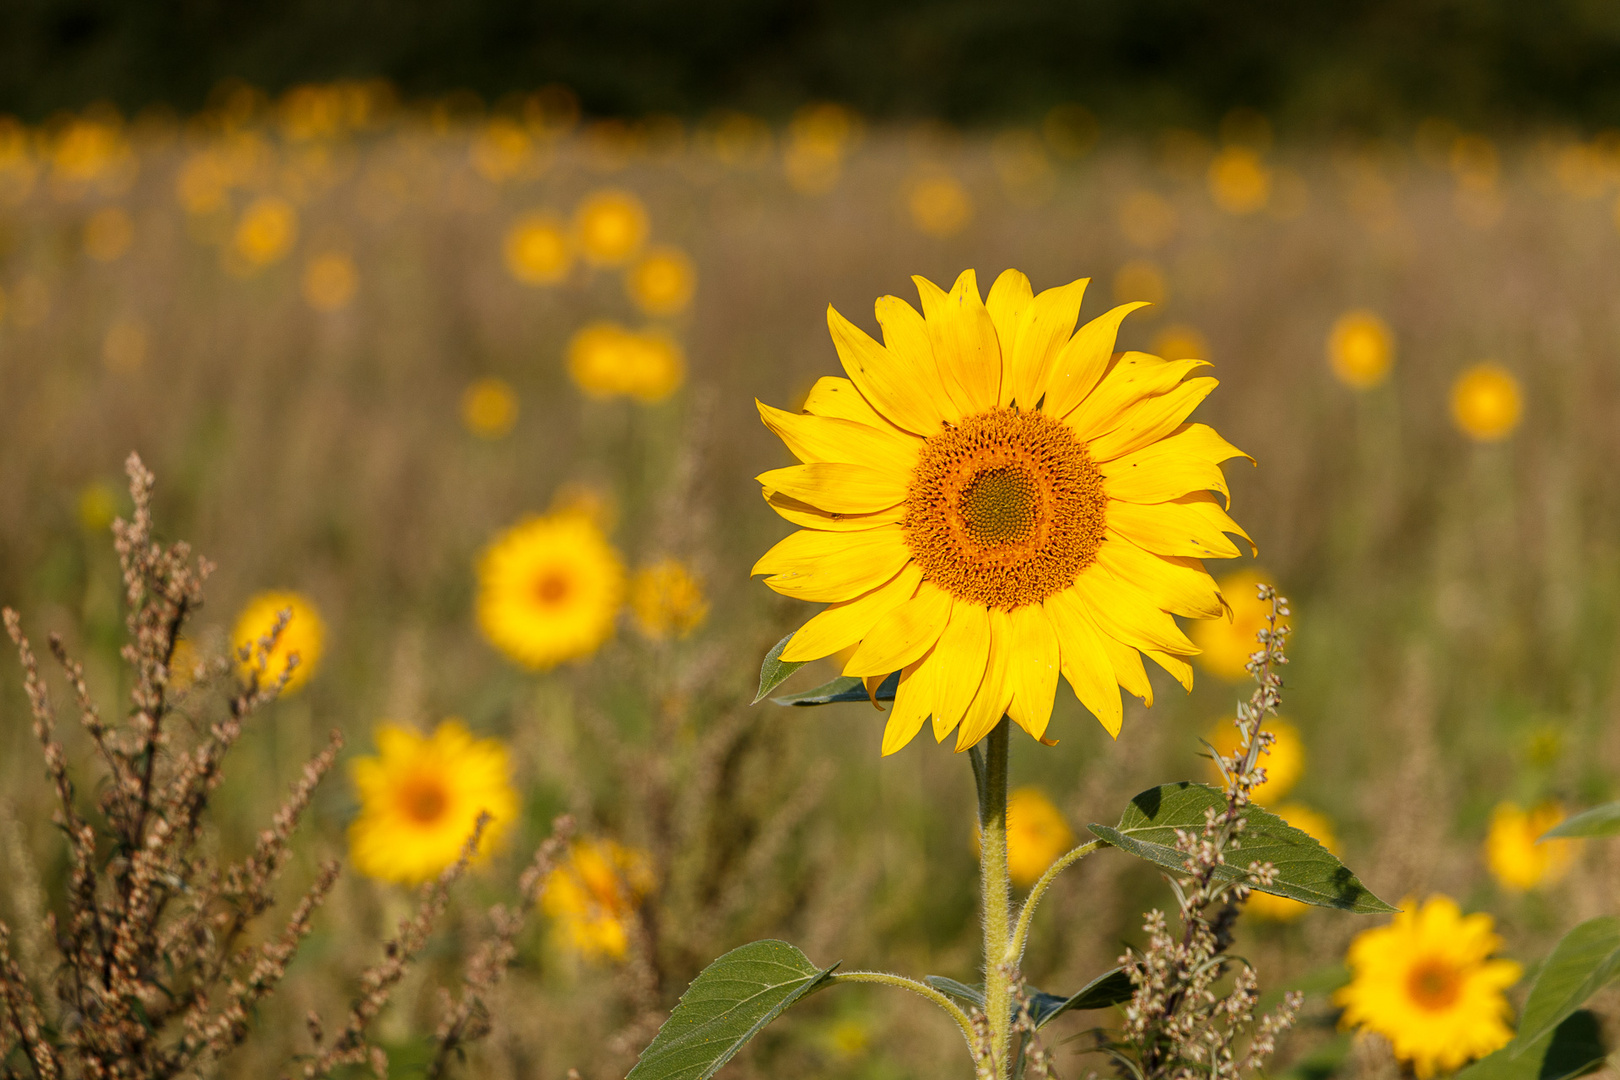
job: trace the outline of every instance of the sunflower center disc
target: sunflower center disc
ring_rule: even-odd
[[[441,784],[433,780],[422,778],[416,778],[405,785],[401,793],[401,801],[406,816],[416,823],[424,825],[432,824],[442,816],[448,803],[448,796]]]
[[[1453,966],[1437,959],[1421,963],[1412,969],[1407,979],[1407,991],[1414,1002],[1422,1008],[1431,1011],[1441,1011],[1453,1004],[1460,994],[1460,975]]]
[[[547,571],[539,577],[534,586],[534,595],[542,606],[553,606],[565,599],[569,591],[569,581],[565,575],[556,571]]]
[[[1104,533],[1106,501],[1101,474],[1067,426],[1041,413],[1000,408],[965,419],[926,440],[908,487],[902,526],[907,544],[925,577],[957,598],[1005,610],[1040,601],[1071,586],[1080,573],[1094,561]]]

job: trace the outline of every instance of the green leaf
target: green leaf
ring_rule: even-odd
[[[1135,988],[1126,972],[1121,968],[1115,968],[1095,978],[1077,993],[1065,999],[1037,992],[1033,1019],[1038,1030],[1061,1014],[1073,1010],[1092,1010],[1110,1007],[1131,1000]]]
[[[773,698],[773,703],[780,705],[803,706],[813,706],[844,702],[865,702],[870,701],[862,679],[855,677],[841,676],[806,692]],[[876,700],[881,701],[893,701],[896,691],[899,673],[895,672],[886,677],[876,691]]]
[[[1593,1071],[1604,1063],[1607,1051],[1597,1017],[1589,1011],[1579,1010],[1568,1016],[1555,1029],[1528,1043],[1516,1039],[1508,1045],[1457,1073],[1454,1080],[1569,1080]]]
[[[751,704],[756,704],[800,668],[804,662],[789,662],[780,660],[781,654],[793,636],[792,632],[782,639],[766,654],[761,667],[758,693]]]
[[[1620,802],[1612,802],[1591,808],[1566,820],[1544,834],[1538,841],[1555,838],[1591,838],[1611,836],[1620,834]]]
[[[1235,880],[1245,875],[1249,862],[1272,863],[1278,876],[1271,886],[1254,886],[1257,890],[1319,906],[1365,913],[1387,913],[1396,911],[1369,891],[1344,864],[1313,838],[1260,807],[1252,805],[1243,810],[1247,822],[1239,848],[1229,854],[1230,863],[1216,871],[1223,880]],[[1206,785],[1186,781],[1148,789],[1133,798],[1116,828],[1095,824],[1087,826],[1093,833],[1122,850],[1176,872],[1183,872],[1186,856],[1175,848],[1177,830],[1200,832],[1205,824],[1205,809],[1225,807],[1225,793]]]
[[[746,944],[720,957],[696,977],[626,1080],[706,1080],[714,1075],[744,1044],[791,1005],[820,986],[837,966],[818,968],[797,948],[783,941],[767,940]]]
[[[1515,1043],[1520,1045],[1513,1055],[1516,1059],[1530,1052],[1529,1047],[1557,1027],[1600,989],[1620,975],[1620,917],[1604,916],[1589,920],[1570,930],[1559,942],[1538,972],[1525,1003]]]
[[[986,1004],[983,984],[968,985],[947,977],[930,975],[924,977],[924,983],[947,995],[981,1008]]]

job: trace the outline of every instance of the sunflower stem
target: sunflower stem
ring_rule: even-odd
[[[979,819],[981,834],[981,884],[984,934],[985,998],[986,1020],[990,1035],[990,1063],[992,1075],[1002,1080],[1010,1076],[1010,1040],[1012,1021],[1014,965],[1007,962],[1011,933],[1011,902],[1007,856],[1006,817],[1008,778],[1009,724],[1005,716],[988,736],[980,794]]]

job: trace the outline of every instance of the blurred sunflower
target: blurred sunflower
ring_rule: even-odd
[[[1266,770],[1267,779],[1252,790],[1252,801],[1262,806],[1270,806],[1288,794],[1303,774],[1306,758],[1303,742],[1297,727],[1281,717],[1268,717],[1262,727],[1275,737],[1268,753],[1260,758],[1260,765]],[[1236,725],[1230,717],[1216,725],[1207,735],[1208,742],[1223,756],[1232,757],[1239,748],[1239,735]],[[1211,760],[1209,764],[1212,781],[1222,783],[1218,766]]]
[[[597,321],[582,328],[570,339],[567,349],[567,363],[570,377],[587,396],[603,399],[619,396],[630,396],[649,404],[662,400],[678,389],[684,379],[685,367],[684,354],[673,338],[655,331],[636,333],[608,321]]]
[[[1414,898],[1406,899],[1391,924],[1362,932],[1351,943],[1346,959],[1352,981],[1334,994],[1334,1002],[1344,1009],[1341,1023],[1381,1034],[1391,1041],[1396,1058],[1412,1067],[1420,1080],[1455,1071],[1469,1061],[1495,1051],[1509,1042],[1514,1034],[1507,1022],[1512,1010],[1502,991],[1517,982],[1523,970],[1516,962],[1489,958],[1503,944],[1488,913],[1463,916],[1454,900],[1437,894],[1418,908]]]
[[[690,302],[695,289],[695,268],[684,252],[672,247],[660,247],[650,251],[626,274],[626,287],[631,299],[646,314],[655,316],[672,315],[684,310]]]
[[[381,724],[374,737],[380,756],[355,759],[349,769],[362,808],[349,829],[351,855],[357,869],[367,876],[408,885],[428,881],[456,862],[483,812],[492,817],[480,839],[478,857],[487,856],[518,811],[518,797],[512,786],[507,748],[497,739],[475,739],[461,721],[452,718],[440,724],[430,737],[396,724]]]
[[[239,614],[231,635],[232,650],[242,679],[256,677],[261,685],[271,684],[280,678],[291,656],[298,655],[298,663],[283,691],[285,695],[295,692],[308,682],[317,669],[323,652],[325,626],[313,602],[303,594],[289,591],[266,591],[254,596]],[[289,619],[267,656],[260,654],[259,640],[270,634],[282,610],[289,612]],[[248,649],[248,659],[242,659],[242,649]]]
[[[492,440],[498,439],[510,433],[517,419],[519,404],[516,392],[510,384],[500,378],[486,377],[474,381],[464,391],[461,400],[461,414],[464,425],[472,433],[483,439]]]
[[[353,259],[341,252],[324,252],[312,258],[306,266],[302,284],[303,295],[308,303],[317,310],[330,312],[340,310],[348,305],[355,295],[358,284],[358,273]]]
[[[1199,558],[1238,555],[1226,533],[1242,534],[1211,492],[1227,492],[1219,463],[1242,453],[1188,415],[1217,384],[1211,377],[1185,378],[1206,364],[1113,351],[1118,325],[1134,305],[1123,305],[1073,331],[1086,281],[1034,295],[1025,275],[1007,270],[983,301],[971,270],[948,293],[919,277],[923,315],[893,296],[876,303],[885,346],[829,308],[830,331],[849,379],[822,378],[798,415],[759,405],[763,420],[804,464],[761,474],[765,497],[777,512],[802,528],[775,546],[752,567],[778,593],[832,605],[800,628],[782,654],[786,661],[813,661],[860,641],[843,673],[873,680],[901,672],[882,746],[887,755],[906,745],[930,716],[936,740],[956,731],[958,751],[976,744],[1007,714],[1036,738],[1045,738],[1060,669],[1087,708],[1116,736],[1123,716],[1117,685],[1151,701],[1142,652],[1190,687],[1193,646],[1171,617],[1215,618],[1228,610]]]
[[[587,658],[609,639],[625,593],[625,571],[621,558],[594,521],[576,513],[531,518],[501,533],[478,561],[477,619],[486,638],[512,660],[533,670],[547,669],[562,661]]]
[[[636,627],[647,638],[656,641],[689,637],[705,620],[709,611],[709,604],[703,593],[702,583],[685,564],[675,558],[664,558],[641,568],[635,574],[630,587],[630,606]]]
[[[1254,149],[1242,146],[1230,146],[1218,153],[1210,163],[1207,178],[1210,193],[1217,206],[1228,213],[1236,215],[1250,214],[1264,208],[1270,199],[1273,178],[1271,170]]]
[[[636,196],[624,190],[606,189],[588,196],[575,212],[575,231],[581,252],[588,261],[601,265],[618,265],[629,261],[641,248],[649,232],[649,223],[646,208]]]
[[[1296,803],[1281,805],[1270,810],[1289,825],[1308,834],[1331,853],[1338,854],[1338,846],[1331,822],[1322,814],[1306,806]],[[1245,905],[1245,911],[1260,919],[1283,922],[1294,920],[1307,912],[1311,906],[1295,899],[1259,892],[1252,892]]]
[[[87,484],[79,491],[77,501],[77,517],[82,528],[88,533],[103,533],[110,527],[117,514],[119,503],[119,492],[110,482],[98,480]]]
[[[1541,836],[1565,819],[1566,814],[1561,806],[1554,802],[1543,803],[1527,811],[1510,801],[1497,804],[1493,812],[1484,849],[1487,865],[1493,876],[1502,886],[1513,891],[1524,891],[1558,881],[1568,872],[1574,860],[1575,844],[1568,840],[1556,839],[1537,842]]]
[[[1344,384],[1358,390],[1370,389],[1382,383],[1388,375],[1394,359],[1394,343],[1392,331],[1386,322],[1375,313],[1365,310],[1354,310],[1344,314],[1333,323],[1327,342],[1328,360],[1335,375]]]
[[[1075,836],[1061,811],[1039,787],[1027,786],[1009,792],[1007,808],[1007,852],[1009,875],[1016,886],[1025,887],[1033,885],[1055,861],[1074,846]],[[976,848],[978,836],[975,831]]]
[[[1487,362],[1474,366],[1462,374],[1453,385],[1451,396],[1451,409],[1454,421],[1462,432],[1476,441],[1485,442],[1499,441],[1510,435],[1517,428],[1522,412],[1522,396],[1518,380],[1501,365]]]
[[[1274,583],[1266,574],[1248,569],[1220,578],[1218,584],[1232,614],[1230,619],[1199,622],[1190,627],[1190,636],[1201,651],[1197,661],[1206,671],[1229,682],[1237,682],[1248,678],[1246,667],[1249,657],[1261,648],[1255,635],[1266,626],[1271,606],[1258,598],[1258,585]]]
[[[956,235],[971,221],[974,211],[972,200],[966,189],[954,176],[944,172],[931,172],[913,179],[906,189],[906,203],[914,226],[926,235],[939,239],[945,239]]]
[[[169,663],[169,672],[167,686],[171,692],[179,693],[189,689],[196,681],[204,662],[192,641],[184,637],[176,639]]]
[[[288,201],[276,196],[264,196],[257,199],[245,209],[237,225],[233,238],[233,251],[251,270],[276,262],[288,253],[296,239],[298,227],[297,212]]]
[[[650,859],[644,852],[621,845],[612,839],[583,838],[572,843],[567,859],[551,871],[542,887],[541,900],[542,909],[557,922],[557,929],[566,947],[588,958],[624,959],[628,951],[631,919],[643,898],[650,893],[655,883]]]
[[[507,268],[514,278],[527,284],[538,285],[554,284],[566,278],[574,257],[572,244],[561,223],[548,213],[534,212],[520,218],[509,228],[504,241],[504,255]]]

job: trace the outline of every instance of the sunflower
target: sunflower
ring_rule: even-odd
[[[696,286],[696,274],[692,261],[683,251],[672,247],[660,247],[649,252],[626,274],[626,289],[634,303],[644,312],[654,316],[673,315],[685,309],[691,300]]]
[[[1063,813],[1039,787],[1021,787],[1009,792],[1007,810],[1007,847],[1009,875],[1016,886],[1027,887],[1035,883],[1056,860],[1074,846],[1075,837]]]
[[[1218,585],[1232,612],[1232,619],[1196,622],[1188,634],[1200,650],[1198,662],[1206,671],[1226,681],[1237,682],[1248,678],[1246,666],[1250,656],[1260,649],[1256,632],[1266,627],[1272,605],[1258,598],[1258,585],[1275,583],[1268,576],[1250,568],[1220,578]]]
[[[324,623],[311,600],[299,592],[269,591],[255,595],[239,614],[231,636],[232,651],[242,678],[256,677],[263,686],[279,680],[293,654],[298,656],[298,662],[283,690],[284,695],[296,692],[313,676],[321,658],[325,633]],[[259,641],[271,633],[283,610],[290,615],[269,654],[261,656]],[[245,648],[249,652],[245,661],[241,654]]]
[[[1565,811],[1556,803],[1544,803],[1527,811],[1512,802],[1502,802],[1494,808],[1484,849],[1488,868],[1499,883],[1510,891],[1523,892],[1544,883],[1555,883],[1569,870],[1574,858],[1574,844],[1569,840],[1554,839],[1537,843],[1541,836],[1565,819]]]
[[[546,669],[562,661],[589,657],[610,637],[625,593],[625,570],[621,558],[592,519],[581,514],[565,513],[530,518],[499,535],[478,561],[477,619],[487,639],[514,661],[532,669]]]
[[[654,885],[651,861],[645,853],[604,838],[583,838],[571,845],[567,859],[553,869],[542,886],[541,906],[556,921],[558,933],[567,947],[584,956],[622,960],[628,952],[630,924],[635,910]]]
[[[576,209],[574,225],[580,251],[589,262],[601,265],[618,265],[629,261],[641,249],[650,228],[647,212],[641,200],[629,192],[615,189],[605,189],[588,196]]]
[[[358,870],[367,876],[407,884],[428,881],[456,862],[483,812],[491,816],[480,841],[478,856],[486,856],[518,811],[518,799],[511,783],[507,748],[497,739],[475,739],[461,721],[449,718],[428,737],[394,723],[380,726],[375,737],[380,756],[359,758],[351,764],[351,776],[362,808],[349,830],[352,858]]]
[[[1338,854],[1338,847],[1331,823],[1324,815],[1304,805],[1292,803],[1273,808],[1274,813],[1289,825],[1308,834],[1331,853]],[[1251,893],[1246,902],[1244,910],[1258,918],[1271,921],[1285,922],[1295,920],[1310,910],[1310,905],[1294,899],[1256,891]]]
[[[1494,442],[1507,438],[1518,426],[1524,409],[1519,381],[1507,370],[1498,364],[1486,362],[1466,370],[1454,383],[1451,394],[1451,409],[1454,422],[1463,433],[1478,442]]]
[[[707,618],[710,606],[704,595],[702,580],[680,560],[666,557],[639,569],[633,577],[630,588],[630,606],[637,629],[647,638],[654,641],[687,638],[699,628]]]
[[[1299,780],[1305,768],[1306,751],[1298,728],[1284,718],[1268,717],[1264,724],[1264,730],[1275,736],[1268,751],[1258,762],[1266,771],[1266,780],[1254,788],[1251,795],[1253,801],[1262,806],[1270,806],[1288,794]],[[1239,749],[1239,733],[1233,719],[1229,717],[1214,726],[1207,736],[1208,742],[1223,756],[1231,758]],[[1218,766],[1210,759],[1211,779],[1218,784],[1225,783]]]
[[[1523,970],[1516,962],[1488,958],[1503,944],[1488,913],[1463,916],[1454,900],[1437,894],[1417,909],[1411,897],[1389,925],[1362,932],[1352,942],[1346,958],[1352,981],[1334,994],[1334,1002],[1344,1008],[1342,1023],[1379,1033],[1390,1040],[1397,1058],[1412,1065],[1419,1080],[1456,1070],[1470,1060],[1491,1053],[1509,1042],[1514,1034],[1507,1022],[1511,1009],[1502,992],[1518,980]]]
[[[1346,385],[1359,390],[1369,389],[1382,383],[1388,375],[1394,360],[1394,336],[1387,323],[1375,313],[1367,310],[1353,310],[1342,315],[1332,326],[1327,343],[1327,353],[1330,365],[1336,377]]]
[[[1117,327],[1135,305],[1123,305],[1073,331],[1086,280],[1034,296],[1025,275],[1007,270],[982,301],[973,271],[966,271],[948,294],[919,277],[923,315],[893,296],[875,305],[886,340],[881,345],[829,308],[831,334],[849,379],[822,378],[807,397],[802,416],[759,404],[763,419],[803,464],[761,474],[766,501],[782,516],[802,528],[775,546],[752,567],[778,593],[831,605],[799,629],[781,655],[787,661],[812,661],[859,642],[843,673],[874,680],[901,672],[882,747],[887,755],[906,745],[931,716],[936,740],[956,731],[958,751],[978,743],[1006,714],[1038,739],[1045,736],[1060,670],[1084,705],[1116,736],[1122,722],[1118,685],[1152,703],[1142,653],[1190,687],[1193,672],[1183,658],[1199,652],[1172,617],[1218,618],[1229,610],[1199,559],[1240,554],[1226,533],[1244,535],[1212,493],[1228,491],[1218,463],[1242,454],[1205,425],[1183,422],[1217,381],[1187,377],[1207,364],[1113,351]]]

